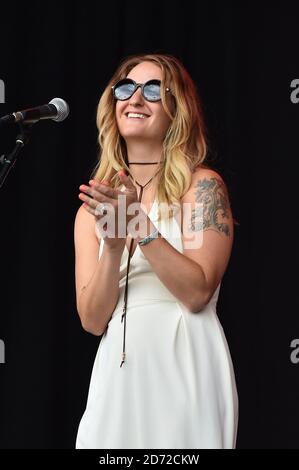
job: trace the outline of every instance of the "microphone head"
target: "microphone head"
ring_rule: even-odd
[[[57,116],[53,118],[52,119],[57,122],[61,122],[61,121],[65,120],[69,113],[69,107],[67,103],[63,99],[59,98],[54,98],[48,103],[55,106],[57,110]]]

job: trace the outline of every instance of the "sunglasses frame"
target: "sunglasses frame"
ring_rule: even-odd
[[[147,101],[152,102],[156,102],[161,100],[161,96],[159,99],[155,100],[149,100],[144,94],[144,87],[150,83],[151,82],[158,82],[161,87],[161,80],[157,79],[152,79],[142,84],[143,83],[138,83],[132,79],[128,78],[124,78],[120,80],[110,88],[112,88],[113,95],[117,100],[121,101],[125,101],[131,98],[140,86],[143,98]],[[128,98],[122,99],[116,97],[115,92],[116,87],[118,86],[120,82],[124,81],[127,80],[134,85],[135,88],[131,95]],[[167,86],[165,90],[165,91],[169,92],[171,91]]]

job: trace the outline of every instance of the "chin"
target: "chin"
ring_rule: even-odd
[[[126,130],[128,131],[120,132],[121,135],[125,140],[130,139],[144,139],[146,136],[144,132],[139,131],[139,132],[131,130],[130,131]]]

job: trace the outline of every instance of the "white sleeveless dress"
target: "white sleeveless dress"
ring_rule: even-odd
[[[207,306],[198,313],[192,313],[164,286],[137,245],[130,263],[126,323],[126,359],[121,368],[124,322],[121,322],[128,253],[128,249],[125,245],[120,267],[120,297],[106,330],[101,339],[92,372],[86,409],[80,422],[76,443],[76,449],[174,449],[235,448],[238,418],[238,399],[232,362],[224,333],[216,313],[216,306],[221,282]],[[158,201],[155,200],[148,215],[161,233],[179,252],[183,253],[180,227],[174,217],[169,221],[156,222]],[[100,240],[99,258],[103,249],[103,239]]]

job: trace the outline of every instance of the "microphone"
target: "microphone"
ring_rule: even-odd
[[[63,99],[59,98],[53,98],[48,104],[20,111],[15,112],[11,114],[6,115],[0,118],[0,124],[23,123],[29,123],[33,124],[41,120],[51,119],[57,122],[61,122],[68,116],[69,112],[69,107],[67,103]]]

